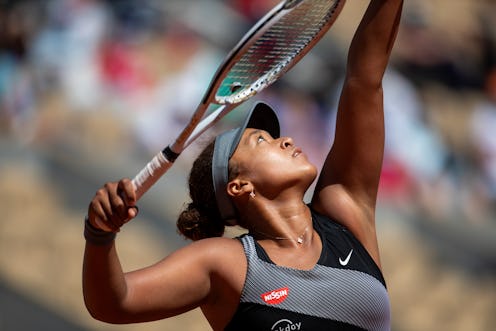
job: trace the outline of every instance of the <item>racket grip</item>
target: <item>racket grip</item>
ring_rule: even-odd
[[[158,180],[173,164],[177,155],[168,148],[156,154],[153,158],[132,180],[133,185],[136,193],[136,199],[139,200]],[[95,221],[99,228],[105,231],[110,232],[113,230],[98,218],[96,218]],[[171,162],[168,157],[172,159]]]
[[[164,155],[163,150],[155,155],[153,159],[136,175],[132,181],[135,189],[137,201],[141,198],[143,194],[147,192],[158,180],[173,164],[174,160],[171,161]]]

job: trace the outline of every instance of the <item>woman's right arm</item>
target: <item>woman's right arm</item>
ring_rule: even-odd
[[[124,301],[128,293],[127,283],[117,254],[114,240],[115,235],[123,224],[136,216],[135,202],[136,198],[132,184],[129,180],[123,179],[117,183],[113,182],[107,183],[97,191],[90,204],[85,222],[85,233],[86,243],[83,264],[83,294],[86,305],[90,313],[97,319],[113,322],[118,322],[118,308]]]
[[[195,242],[173,253],[154,265],[138,270],[126,273],[122,270],[114,240],[110,239],[108,243],[96,242],[87,237],[83,265],[83,291],[86,307],[93,317],[99,320],[111,323],[130,323],[151,321],[177,315],[207,303],[211,293],[211,276],[218,268],[219,254],[225,254],[224,245],[232,245],[224,238],[220,238]],[[120,227],[136,215],[135,202],[130,181],[126,179],[119,182],[107,184],[97,192],[90,205],[88,213],[88,219],[95,232],[104,228],[118,231]]]
[[[91,315],[96,319],[113,323],[118,323],[121,316],[119,309],[126,298],[128,292],[128,288],[124,274],[113,242],[107,245],[96,245],[87,242],[85,248],[83,264],[83,293],[86,306]]]
[[[193,243],[173,253],[154,265],[131,272],[124,273],[120,265],[114,244],[104,247],[97,247],[87,244],[84,258],[83,279],[83,288],[85,303],[88,310],[94,318],[104,322],[121,324],[153,321],[175,316],[199,307],[207,305],[216,297],[214,288],[221,288],[212,282],[212,275],[217,274],[215,266],[221,259],[219,255],[221,250],[227,251],[232,250],[232,245],[226,244],[227,238],[219,238],[211,240],[204,240]]]

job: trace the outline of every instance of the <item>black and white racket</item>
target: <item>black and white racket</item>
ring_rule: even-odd
[[[175,160],[184,149],[200,135],[237,106],[273,83],[298,62],[323,36],[333,24],[343,8],[345,0],[286,0],[279,4],[258,21],[231,51],[217,70],[201,102],[186,126],[174,142],[158,153],[135,177],[132,181],[134,185],[138,199],[153,186],[158,179],[170,168]],[[208,112],[209,106],[219,105],[214,111]]]

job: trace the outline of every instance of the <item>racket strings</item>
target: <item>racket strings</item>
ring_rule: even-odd
[[[340,1],[322,1],[305,1],[280,17],[245,53],[232,68],[221,84],[215,99],[220,103],[237,103],[251,96],[261,89],[272,83],[289,68],[293,61],[301,52],[305,50],[333,18],[335,11]]]
[[[322,28],[326,21],[324,17],[316,17],[307,13],[305,9],[301,8],[296,12],[296,9],[290,14],[284,17],[261,37],[247,52],[246,56],[238,62],[238,66],[253,66],[254,62],[252,56],[255,58],[256,62],[262,62],[268,58],[280,58],[297,53],[298,51],[306,46]],[[324,12],[328,14],[327,8]]]

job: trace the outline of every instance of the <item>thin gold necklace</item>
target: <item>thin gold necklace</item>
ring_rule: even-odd
[[[272,235],[256,230],[252,230],[252,232],[259,234],[271,239],[278,240],[290,240],[295,241],[299,244],[302,245],[304,242],[304,237],[308,230],[309,226],[307,225],[304,230],[302,234],[297,237],[296,239],[287,237],[272,236]]]

